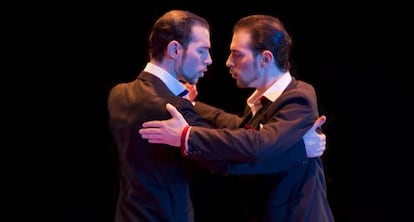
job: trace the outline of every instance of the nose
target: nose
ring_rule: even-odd
[[[210,54],[209,52],[205,62],[207,65],[211,65],[212,63],[212,59]]]
[[[226,66],[229,68],[233,67],[234,64],[233,63],[231,59],[231,56],[229,55],[226,61]]]

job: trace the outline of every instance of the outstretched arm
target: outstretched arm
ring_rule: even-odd
[[[143,123],[143,128],[138,131],[144,139],[148,139],[149,143],[166,144],[173,146],[180,147],[181,145],[181,135],[183,130],[188,124],[179,111],[171,104],[167,104],[166,108],[172,116],[172,118],[168,120],[164,120],[160,121],[156,120]],[[304,140],[307,157],[311,158],[314,157],[320,157],[326,149],[326,135],[322,133],[320,128],[326,121],[326,116],[322,116],[317,119],[311,129],[309,129],[303,138]]]

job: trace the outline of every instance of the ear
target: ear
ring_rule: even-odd
[[[178,41],[174,40],[170,42],[169,43],[167,46],[167,53],[170,58],[176,58],[180,55],[181,55],[183,48],[181,44]]]
[[[274,59],[272,52],[268,50],[264,50],[261,54],[261,63],[260,61],[261,66],[266,66],[270,63],[273,63],[273,59]]]

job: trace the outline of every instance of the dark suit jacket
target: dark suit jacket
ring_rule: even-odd
[[[275,102],[266,104],[251,120],[247,119],[250,115],[248,110],[242,119],[237,116],[199,102],[196,103],[197,113],[214,127],[221,130],[213,130],[200,127],[192,127],[189,137],[189,152],[188,157],[192,159],[231,160],[231,164],[227,170],[228,174],[238,175],[237,185],[232,189],[240,191],[241,203],[243,208],[239,212],[247,214],[243,216],[246,221],[289,222],[307,221],[318,222],[334,221],[326,194],[326,186],[322,163],[320,158],[307,158],[302,137],[310,129],[318,115],[317,101],[315,92],[312,86],[304,82],[293,79],[287,88]],[[235,128],[244,128],[247,123],[250,128],[259,129],[262,123],[264,127],[260,130],[247,130]]]
[[[116,85],[109,93],[108,101],[109,121],[111,130],[118,149],[120,168],[120,188],[115,221],[120,222],[156,222],[160,221],[169,222],[175,221],[180,222],[193,222],[193,207],[190,199],[189,180],[192,173],[188,171],[196,168],[191,161],[182,157],[178,149],[164,145],[149,144],[146,140],[142,139],[138,131],[144,121],[172,118],[165,108],[167,102],[177,107],[191,125],[203,125],[195,111],[193,105],[186,99],[173,95],[162,81],[150,73],[142,72],[135,81]]]

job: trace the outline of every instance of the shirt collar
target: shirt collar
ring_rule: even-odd
[[[289,71],[283,74],[282,74],[281,78],[276,81],[261,95],[259,94],[257,90],[253,92],[253,94],[247,99],[247,103],[249,107],[253,107],[255,104],[259,102],[259,98],[262,96],[266,97],[266,98],[272,102],[275,102],[276,100],[282,93],[287,87],[292,80],[292,77]]]
[[[177,79],[171,74],[159,66],[151,63],[147,63],[146,68],[145,66],[144,71],[149,73],[159,78],[168,88],[173,94],[177,96],[179,94],[185,89],[184,85]]]

